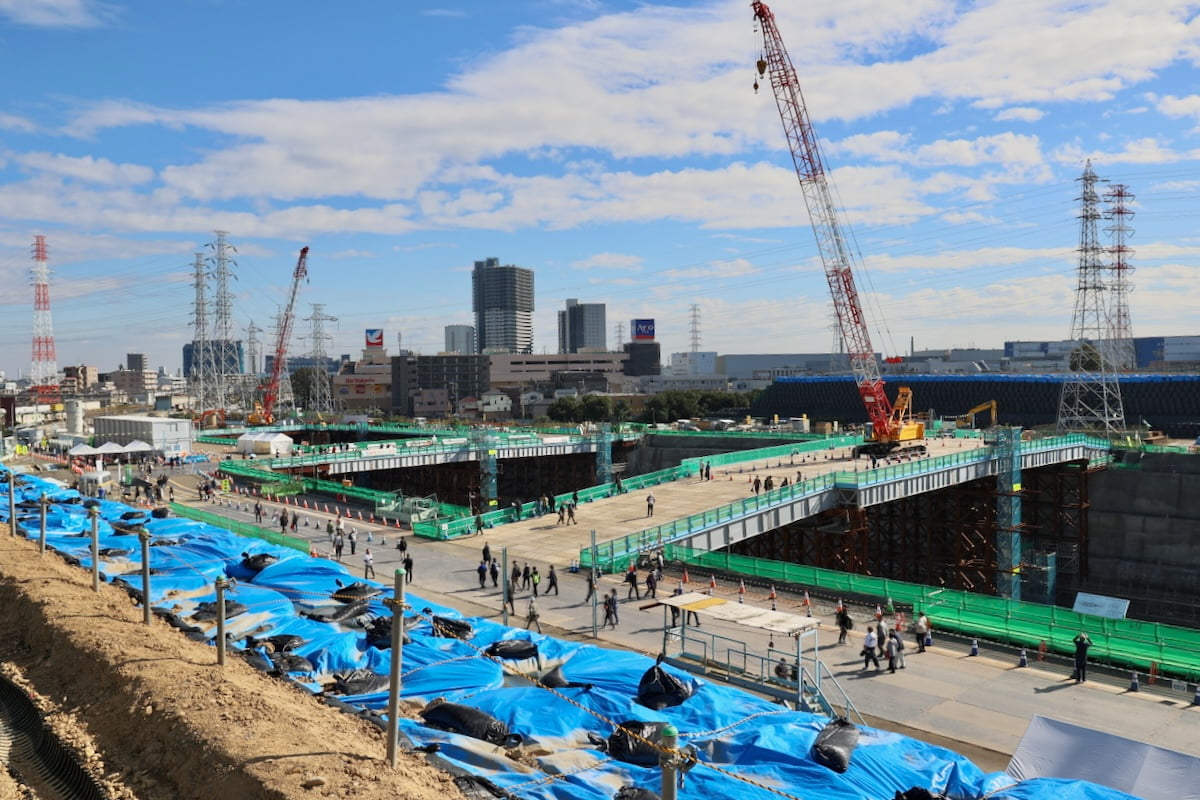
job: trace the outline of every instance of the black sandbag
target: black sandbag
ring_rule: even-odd
[[[347,621],[367,613],[370,604],[365,600],[343,604],[341,603],[314,608],[310,610],[300,612],[302,616],[318,621],[331,623]]]
[[[497,641],[487,647],[485,652],[490,656],[497,658],[509,660],[521,660],[538,657],[539,653],[537,645],[531,641],[520,639],[510,639]]]
[[[480,710],[465,705],[443,701],[438,699],[426,706],[420,713],[425,722],[432,727],[461,734],[502,746],[514,746],[520,744],[522,738],[517,734],[510,733],[505,723]]]
[[[473,635],[473,628],[469,623],[463,620],[435,615],[431,618],[434,635],[445,638],[455,638],[468,641]]]
[[[346,586],[341,586],[331,595],[333,599],[344,603],[348,603],[376,596],[382,593],[382,588],[362,582],[356,582]]]
[[[88,498],[83,501],[82,507],[86,509],[90,509],[94,507],[100,507],[100,500],[93,498]]]
[[[144,520],[145,513],[141,511],[129,511],[120,515],[120,519],[128,521],[135,520]]]
[[[569,681],[566,677],[562,670],[562,666],[558,665],[544,674],[539,680],[542,686],[549,688],[577,688],[592,689],[594,685],[591,683]]]
[[[659,794],[651,790],[631,785],[627,785],[620,788],[613,797],[613,800],[662,800]]]
[[[588,738],[602,751],[607,753],[613,758],[624,762],[642,766],[658,766],[660,751],[655,745],[661,741],[661,731],[672,724],[668,722],[648,722],[637,720],[628,720],[621,723],[606,740],[589,733]]]
[[[102,548],[97,552],[101,557],[108,558],[116,558],[130,555],[132,551],[128,549],[111,547]]]
[[[260,571],[266,567],[277,562],[278,558],[274,555],[270,553],[258,553],[253,555],[243,552],[242,557],[241,565],[245,568],[252,571]]]
[[[168,518],[170,514],[169,508],[165,506],[161,506],[153,509],[151,513],[151,516],[156,519],[161,519]]]
[[[843,773],[848,770],[853,752],[859,739],[859,729],[845,718],[837,718],[828,723],[818,734],[811,748],[812,758],[819,764],[839,773]]]
[[[389,675],[382,675],[367,669],[360,669],[344,674],[334,674],[334,680],[330,693],[342,695],[355,695],[375,693],[388,689],[390,679]]]
[[[636,701],[643,706],[656,710],[679,705],[692,696],[694,690],[693,686],[678,679],[656,664],[643,675],[639,683]]]
[[[218,604],[214,601],[199,603],[196,610],[190,617],[198,622],[215,621],[218,617]],[[248,606],[240,602],[226,600],[225,605],[225,619],[230,619],[248,611]]]
[[[947,796],[940,793],[936,794],[925,788],[921,787],[915,787],[903,792],[897,791],[894,800],[947,800]]]
[[[267,637],[259,638],[251,636],[245,636],[246,648],[257,648],[266,646],[269,652],[278,653],[286,653],[303,645],[305,641],[302,637],[292,634],[278,634]]]

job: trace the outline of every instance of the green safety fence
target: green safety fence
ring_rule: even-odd
[[[914,614],[926,612],[934,629],[987,639],[1039,651],[1044,643],[1047,652],[1070,656],[1074,651],[1073,638],[1085,630],[1094,643],[1089,656],[1101,662],[1190,681],[1200,678],[1200,630],[1130,619],[1113,619],[1080,613],[1069,609],[876,577],[853,574],[766,559],[697,550],[669,544],[664,547],[664,556],[698,569],[710,569],[754,578],[763,584],[798,586],[838,598],[910,607]]]
[[[782,467],[784,459],[789,459],[789,466],[794,456],[853,446],[862,442],[862,436],[836,436],[748,450],[726,452],[700,457],[691,457],[681,462],[694,472],[702,461],[716,467],[733,465],[756,461],[776,459]]]
[[[169,508],[178,516],[201,522],[230,531],[242,536],[263,540],[275,545],[295,549],[307,554],[310,550],[309,543],[305,540],[283,534],[249,523],[239,521],[197,508],[177,503],[170,503]]]

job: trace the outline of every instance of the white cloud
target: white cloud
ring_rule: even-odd
[[[643,263],[641,256],[608,252],[603,252],[591,256],[585,259],[573,261],[570,265],[572,269],[591,269],[596,268],[641,271]]]
[[[32,120],[18,115],[2,112],[0,112],[0,130],[7,130],[22,133],[32,133],[37,130],[37,126]]]
[[[134,185],[148,182],[153,179],[154,173],[150,168],[133,164],[117,164],[107,159],[89,156],[77,157],[41,152],[31,152],[13,156],[13,160],[34,171],[106,185]]]
[[[1007,121],[1014,120],[1028,122],[1035,122],[1041,119],[1045,116],[1045,112],[1039,109],[1025,106],[1027,107],[1012,107],[1004,109],[994,115],[995,121]]]
[[[70,28],[93,27],[107,23],[112,17],[114,10],[110,4],[91,0],[0,0],[0,14],[19,24],[37,27],[63,27]]]
[[[1158,98],[1151,96],[1151,101],[1155,103],[1157,110],[1166,115],[1173,118],[1186,117],[1195,117],[1200,118],[1200,95],[1194,94],[1182,97],[1168,95]]]
[[[1126,141],[1122,149],[1110,151],[1091,150],[1086,152],[1077,144],[1067,144],[1057,149],[1051,156],[1057,161],[1066,164],[1082,164],[1087,160],[1106,167],[1116,164],[1162,164],[1173,163],[1200,158],[1200,148],[1182,151],[1170,149],[1170,142],[1163,142],[1151,137],[1144,137],[1134,140]]]

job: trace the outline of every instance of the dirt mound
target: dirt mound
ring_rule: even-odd
[[[402,753],[395,770],[385,763],[386,745],[382,732],[370,723],[332,709],[300,689],[256,671],[232,654],[224,668],[216,666],[216,649],[187,639],[158,619],[144,626],[141,612],[125,593],[104,583],[98,594],[92,592],[90,575],[49,553],[41,559],[34,544],[12,536],[0,525],[0,660],[7,662],[5,673],[29,688],[53,726],[115,797],[148,800],[209,800],[214,797],[279,799],[339,797],[360,800],[451,800],[462,796],[448,775],[433,768],[420,757]],[[8,776],[0,775],[0,797],[25,797]]]

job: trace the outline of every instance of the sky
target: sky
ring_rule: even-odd
[[[57,363],[115,368],[133,351],[175,374],[192,333],[194,253],[210,257],[217,229],[235,246],[234,326],[263,328],[262,351],[274,352],[274,318],[285,305],[299,249],[309,245],[308,280],[299,290],[291,354],[311,353],[313,304],[323,304],[326,353],[360,353],[365,328],[384,328],[387,347],[437,353],[447,324],[473,324],[470,275],[474,260],[493,257],[535,270],[534,350],[557,350],[556,314],[569,298],[606,305],[610,348],[633,318],[654,318],[664,355],[692,348],[723,353],[827,352],[836,346],[823,267],[769,84],[753,89],[762,42],[748,2],[660,3],[590,0],[329,3],[313,0],[0,0],[0,283],[0,368],[11,378],[29,373],[34,310],[30,273],[33,236],[47,236]],[[882,6],[875,0],[777,0],[770,6],[797,73],[826,162],[877,351],[887,356],[934,348],[1002,346],[1005,340],[1068,339],[1076,284],[1080,176],[1088,159],[1100,178],[1133,193],[1131,326],[1137,336],[1200,334],[1196,320],[1200,208],[1200,2],[1105,0],[914,0]]]

